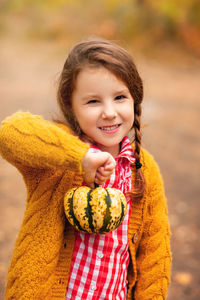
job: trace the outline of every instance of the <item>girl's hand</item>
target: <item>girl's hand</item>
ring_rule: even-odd
[[[115,159],[113,157],[110,153],[106,152],[91,153],[87,152],[83,159],[82,164],[82,168],[84,173],[83,178],[84,176],[84,180],[89,187],[93,188],[94,186],[94,182],[98,184],[98,185],[102,185],[111,175],[116,165]]]

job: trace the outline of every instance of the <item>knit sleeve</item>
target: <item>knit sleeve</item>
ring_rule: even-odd
[[[73,135],[59,127],[54,123],[43,119],[42,117],[26,112],[17,112],[3,121],[0,130],[0,153],[2,157],[15,166],[18,165],[29,166],[35,168],[64,168],[68,167],[81,171],[81,162],[89,147]]]
[[[166,299],[166,294],[170,279],[170,273],[171,259],[170,244],[169,240],[170,234],[167,207],[162,178],[160,174],[159,169],[151,155],[148,155],[148,166],[145,178],[147,182],[146,195],[144,196],[150,199],[146,201],[148,204],[146,208],[146,216],[142,235],[137,254],[137,274],[138,274],[135,292],[135,300],[161,300]]]

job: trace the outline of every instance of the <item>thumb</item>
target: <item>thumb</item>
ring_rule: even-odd
[[[93,160],[94,158],[94,166],[97,170],[98,168],[103,166],[106,170],[113,170],[115,168],[116,164],[115,160],[111,154],[107,152],[97,152],[99,153],[94,153]]]

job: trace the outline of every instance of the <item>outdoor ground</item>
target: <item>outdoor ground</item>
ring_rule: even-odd
[[[145,125],[143,132],[143,146],[153,154],[160,167],[164,179],[169,211],[172,235],[171,242],[173,258],[172,278],[167,300],[195,300],[200,299],[200,285],[199,242],[200,220],[199,216],[200,206],[200,137],[199,133],[200,127],[200,61],[185,54],[165,51],[164,56],[157,58],[145,58],[137,53],[136,62],[144,80],[145,91],[143,124]],[[64,62],[68,49],[68,45],[55,44],[38,42],[33,43],[7,38],[0,40],[1,45],[0,62],[0,121],[17,110],[30,111],[36,114],[40,114],[44,117],[50,119],[57,114],[56,103],[56,80]],[[0,159],[0,300],[4,300],[3,296],[6,274],[14,243],[22,218],[25,205],[25,191],[23,181],[17,170],[2,159]]]

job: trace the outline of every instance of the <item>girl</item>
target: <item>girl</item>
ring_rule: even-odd
[[[72,49],[65,63],[60,78],[58,92],[58,101],[67,124],[47,121],[38,116],[19,112],[3,121],[0,132],[0,148],[2,156],[18,168],[24,179],[27,190],[27,203],[24,217],[16,243],[8,273],[6,292],[6,299],[112,299],[158,300],[165,299],[169,280],[171,257],[169,243],[169,229],[166,202],[161,175],[153,157],[145,150],[141,148],[141,132],[140,127],[141,105],[143,97],[143,84],[130,55],[118,45],[105,40],[96,38],[80,42]],[[123,223],[113,232],[95,235],[77,231],[68,223],[64,214],[63,203],[64,194],[72,187],[86,185],[93,187],[95,183],[107,187],[119,188],[126,196],[128,209]],[[132,145],[127,135],[132,132],[134,142]]]

